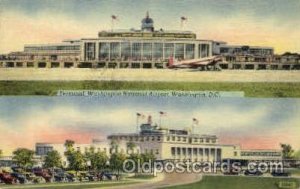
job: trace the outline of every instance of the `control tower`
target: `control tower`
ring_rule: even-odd
[[[142,19],[141,24],[142,22],[141,29],[142,31],[147,32],[153,32],[154,30],[154,28],[153,23],[154,23],[152,18],[149,17],[149,13],[147,10],[146,17]]]

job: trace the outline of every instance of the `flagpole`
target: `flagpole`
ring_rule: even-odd
[[[192,134],[194,134],[194,129],[195,125],[193,123],[192,128]]]
[[[137,112],[136,117],[136,131],[138,134],[139,131],[139,127],[138,129],[139,125],[139,116]]]
[[[191,128],[191,134],[193,134],[193,130],[195,121],[195,118],[193,118]]]
[[[193,118],[192,129],[192,134],[194,134],[194,129],[195,125],[198,125],[198,120],[199,119]]]
[[[159,114],[159,124],[160,128],[162,124],[162,116],[166,116],[166,112],[160,111]]]
[[[161,127],[161,119],[162,115],[160,114],[159,127]]]

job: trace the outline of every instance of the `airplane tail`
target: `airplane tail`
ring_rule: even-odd
[[[174,65],[174,61],[173,56],[170,56],[169,59],[168,63],[168,67],[172,67]]]

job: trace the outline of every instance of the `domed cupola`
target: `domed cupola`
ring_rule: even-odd
[[[141,28],[143,32],[144,31],[153,32],[154,30],[154,28],[153,23],[154,23],[152,18],[149,17],[149,14],[147,10],[146,17],[142,20],[142,24]]]

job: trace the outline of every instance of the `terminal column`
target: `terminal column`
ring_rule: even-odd
[[[96,42],[95,45],[95,61],[99,61],[99,49],[100,47],[98,42]]]

